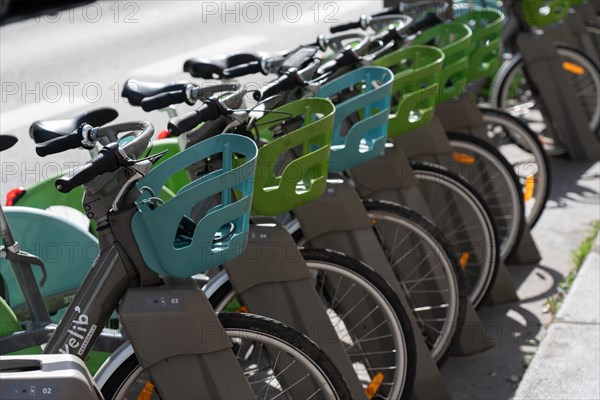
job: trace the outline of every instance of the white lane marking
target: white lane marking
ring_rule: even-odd
[[[7,134],[12,130],[22,127],[27,127],[35,121],[42,119],[50,118],[56,115],[64,114],[75,109],[79,109],[91,104],[83,98],[74,97],[71,99],[60,100],[54,103],[47,102],[43,102],[27,104],[12,110],[0,113],[0,132]]]
[[[182,53],[176,55],[144,66],[131,71],[130,78],[149,77],[167,77],[183,72],[183,65],[186,60],[193,57],[206,57],[219,55],[241,50],[253,46],[258,45],[267,41],[267,37],[254,35],[250,36],[244,36],[238,35],[221,41],[215,42],[188,52]]]

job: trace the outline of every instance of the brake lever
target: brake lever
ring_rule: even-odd
[[[124,197],[129,191],[131,185],[138,181],[140,179],[144,177],[151,169],[154,163],[158,161],[168,150],[162,152],[155,155],[150,156],[140,160],[133,160],[132,159],[133,163],[128,169],[134,172],[121,187],[114,199],[110,211],[113,212],[119,210],[118,204]]]

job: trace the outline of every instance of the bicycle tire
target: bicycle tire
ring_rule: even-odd
[[[410,320],[405,309],[396,294],[386,281],[365,264],[355,259],[336,251],[323,249],[304,248],[300,251],[314,277],[323,270],[331,274],[331,270],[337,270],[340,276],[348,276],[352,274],[354,278],[353,285],[369,285],[380,296],[379,300],[373,300],[374,307],[386,309],[386,313],[391,321],[395,321],[395,329],[401,336],[393,339],[397,342],[392,351],[396,352],[394,356],[399,364],[404,359],[404,369],[397,365],[394,377],[388,379],[387,375],[381,385],[388,387],[394,384],[388,392],[384,392],[383,397],[403,399],[408,399],[412,392],[416,369],[416,355],[414,343],[414,335]],[[236,296],[229,280],[222,282],[220,287],[208,298],[217,312],[222,309],[233,300]],[[352,362],[358,375],[360,371],[360,364],[369,365],[369,360],[357,360],[349,353]],[[361,329],[368,332],[372,331],[372,326],[363,320]],[[362,378],[364,387],[373,376]],[[324,299],[324,304],[332,299]],[[329,316],[333,314],[328,310]],[[319,280],[315,284],[319,286]],[[337,310],[331,310],[337,314]],[[356,328],[347,327],[350,330]],[[326,264],[326,268],[321,268]],[[320,294],[323,299],[323,293]]]
[[[521,120],[512,116],[505,111],[481,108],[483,118],[487,125],[488,136],[497,150],[502,153],[513,168],[524,186],[534,186],[533,190],[524,189],[525,203],[525,218],[529,227],[533,229],[543,212],[550,194],[552,178],[551,167],[547,154],[534,132]],[[531,178],[533,183],[527,181]]]
[[[466,284],[456,256],[450,245],[432,223],[406,207],[386,201],[363,199],[363,204],[372,222],[378,222],[378,225],[372,224],[385,251],[389,251],[391,245],[401,250],[407,245],[412,249],[412,244],[416,241],[430,244],[430,250],[421,250],[420,254],[435,254],[441,262],[445,285],[441,283],[438,287],[446,288],[451,297],[448,301],[447,313],[441,326],[433,326],[429,329],[423,325],[424,320],[435,318],[443,319],[435,312],[443,308],[437,307],[445,303],[431,304],[431,298],[417,298],[418,294],[411,296],[411,291],[405,286],[407,282],[402,282],[402,275],[403,265],[397,265],[397,261],[390,260],[390,264],[399,280],[400,285],[404,287],[407,300],[413,308],[413,314],[417,322],[421,324],[421,333],[431,351],[432,356],[440,367],[448,357],[453,346],[460,337],[465,315],[465,307],[468,300]],[[382,221],[382,212],[388,220],[395,221],[396,229],[394,235],[387,235],[380,229],[384,229],[389,233]],[[304,240],[301,228],[296,222],[288,225],[294,229],[292,235],[297,243],[301,244]],[[431,289],[426,281],[424,286],[413,288],[412,292],[417,293]],[[419,266],[423,261],[411,258],[406,260],[405,267],[412,268],[411,260]],[[384,243],[385,237],[395,236],[393,242],[399,237],[403,238],[399,243]],[[398,235],[401,229],[408,229],[412,230],[412,235],[416,235],[417,240],[403,231]],[[428,271],[428,264],[419,270],[424,276]],[[429,318],[422,316],[428,309],[434,315]],[[401,259],[405,260],[406,255],[400,254]],[[388,259],[393,255],[387,253]],[[419,279],[418,275],[415,280]]]
[[[419,214],[402,205],[388,201],[365,199],[363,203],[372,221],[377,221],[381,227],[381,217],[404,220],[406,224],[416,230],[423,240],[427,237],[437,245],[436,256],[440,259],[446,259],[440,264],[446,269],[445,274],[452,287],[447,291],[457,293],[456,302],[447,308],[456,307],[456,316],[448,319],[440,330],[442,334],[435,339],[439,342],[436,347],[427,337],[428,332],[424,331],[427,344],[431,351],[432,356],[440,368],[450,355],[452,349],[460,338],[464,324],[468,299],[467,290],[463,272],[450,244],[440,231],[436,228],[434,224]],[[434,318],[436,310],[424,310],[419,313],[414,313],[418,323],[427,318],[422,316],[424,312],[428,311],[433,315],[429,315]],[[401,283],[403,282],[401,271],[396,271]]]
[[[570,58],[576,65],[581,66],[589,74],[590,80],[596,89],[595,94],[595,101],[583,110],[588,114],[590,130],[599,138],[600,132],[600,72],[598,68],[590,58],[581,51],[577,49],[567,45],[557,43],[556,48],[559,56]],[[510,112],[515,106],[510,104],[509,99],[511,89],[515,87],[514,79],[518,76],[519,71],[523,71],[523,58],[521,54],[515,54],[512,60],[508,60],[506,66],[501,68],[498,76],[493,85],[496,90],[492,97],[496,102],[497,107]],[[529,103],[533,103],[532,107],[527,108],[527,114],[531,113],[531,108],[535,107],[536,101],[534,94],[529,87],[524,75],[523,80],[519,82],[519,89],[523,92]],[[580,86],[590,87],[590,84],[584,85]],[[593,92],[590,98],[594,96]]]
[[[526,224],[523,194],[523,190],[512,166],[498,150],[486,141],[474,136],[455,132],[447,132],[448,139],[456,157],[453,166],[457,168],[456,173],[466,179],[479,193],[492,213],[500,242],[500,258],[505,259],[518,245]]]
[[[438,165],[430,163],[411,161],[414,177],[420,182],[420,188],[432,213],[437,213],[432,216],[432,221],[450,243],[459,259],[468,259],[463,268],[470,301],[475,308],[479,307],[491,289],[495,280],[500,259],[500,255],[497,238],[497,231],[490,211],[478,192],[461,177]],[[443,212],[451,206],[462,212],[457,223],[454,215],[449,221]],[[471,227],[475,230],[465,231],[465,215],[476,218],[476,224]],[[447,200],[438,208],[438,201]]]
[[[303,357],[304,361],[313,366],[322,374],[321,378],[329,385],[329,391],[334,395],[327,398],[343,400],[350,400],[352,396],[343,378],[332,362],[314,342],[298,331],[274,320],[256,315],[233,313],[223,313],[218,316],[220,321],[227,333],[229,338],[237,338],[236,333],[240,336],[247,335],[247,337],[260,337],[264,339],[264,343],[275,344],[273,343],[283,344],[282,349],[292,349]],[[139,378],[143,372],[134,353],[120,365],[106,382],[101,389],[105,399],[123,398],[122,396],[118,396],[127,382],[140,379],[147,382],[148,378]],[[160,398],[155,390],[151,394]]]

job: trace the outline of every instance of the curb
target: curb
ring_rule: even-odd
[[[524,376],[515,394],[514,399],[600,399],[600,383],[598,379],[600,373],[600,234],[596,239],[592,250],[587,256],[555,320],[552,324]]]

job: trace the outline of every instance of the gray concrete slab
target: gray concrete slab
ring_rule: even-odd
[[[586,259],[569,292],[556,320],[548,330],[547,334],[526,373],[515,395],[515,399],[600,399],[600,296],[598,288],[600,281],[600,258],[597,239],[595,250]]]
[[[524,377],[514,399],[600,399],[600,360],[598,348],[600,341],[600,324],[586,325],[557,322],[550,327],[548,334]]]

